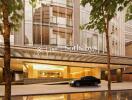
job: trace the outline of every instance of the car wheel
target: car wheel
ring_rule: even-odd
[[[79,81],[78,83],[77,81],[75,84],[76,87],[79,87],[80,85]]]
[[[74,85],[70,84],[71,87],[74,87],[72,86]]]

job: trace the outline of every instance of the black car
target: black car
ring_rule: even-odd
[[[81,79],[80,80],[76,80],[70,81],[69,85],[70,83],[70,86],[74,87],[85,86],[97,85],[101,83],[100,79],[97,78],[93,76],[84,76],[86,77],[81,77]]]

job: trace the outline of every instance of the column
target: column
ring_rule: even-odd
[[[68,66],[64,69],[63,74],[63,78],[70,78],[70,67]]]
[[[1,67],[0,69],[0,82],[2,82],[3,78],[3,71]]]
[[[121,82],[122,80],[122,69],[118,69],[117,68],[116,73],[117,82]]]
[[[92,70],[93,76],[98,77],[96,78],[101,78],[101,72],[100,68],[93,68]]]
[[[28,66],[28,78],[33,78],[33,66],[29,65]]]
[[[78,0],[73,0],[73,41],[74,45],[77,45],[75,46],[80,45],[80,27],[79,29],[80,25],[80,1]]]

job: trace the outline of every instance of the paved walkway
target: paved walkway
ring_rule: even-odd
[[[67,84],[51,85],[47,85],[42,83],[40,84],[23,85],[13,85],[12,88],[12,95],[29,95],[44,94],[49,94],[64,93],[72,93],[81,92],[96,91],[103,91],[107,90],[107,82],[103,82],[99,85],[101,86],[96,87],[98,86],[81,87],[71,87]],[[132,82],[124,82],[120,83],[112,83],[112,90],[123,90],[132,89]],[[0,96],[3,96],[4,94],[4,86],[2,85],[0,85]]]

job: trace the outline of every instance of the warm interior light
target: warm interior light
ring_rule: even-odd
[[[33,64],[33,69],[40,70],[64,70],[65,66],[60,66],[52,65],[40,64]]]
[[[91,71],[89,70],[85,70],[85,72]]]
[[[82,71],[78,72],[74,72],[69,74],[78,74],[84,72]]]

